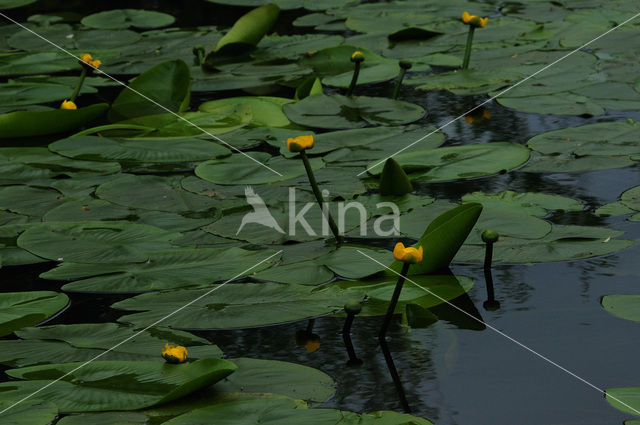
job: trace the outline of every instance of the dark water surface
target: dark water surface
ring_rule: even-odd
[[[428,418],[438,425],[579,425],[620,424],[631,417],[609,406],[600,392],[488,328],[479,331],[477,323],[450,307],[442,306],[438,316],[447,318],[426,329],[403,330],[396,317],[389,334],[389,344],[413,413]],[[490,313],[481,307],[486,296],[481,265],[453,264],[452,272],[474,278],[475,286],[467,295],[486,322],[601,389],[640,385],[638,324],[613,317],[600,306],[600,297],[611,293],[640,293],[640,249],[637,245],[609,256],[567,262],[526,265],[496,265],[493,271],[497,297],[502,307]],[[376,340],[381,318],[356,318],[352,335],[357,352],[365,364],[354,369],[345,365],[347,359],[341,336],[342,318],[319,318],[313,330],[323,339],[320,349],[312,354],[293,344],[295,331],[306,328],[306,322],[258,329],[197,333],[214,341],[229,357],[246,356],[297,362],[321,369],[337,381],[337,392],[324,406],[358,411],[403,410]],[[597,207],[617,200],[621,192],[640,183],[640,166],[630,168],[570,174],[534,174],[515,171],[502,175],[454,183],[418,184],[419,192],[443,199],[455,199],[467,192],[531,191],[563,195],[586,202],[585,212],[548,217],[552,221],[564,224],[597,225],[625,231],[624,239],[640,238],[640,224],[627,222],[621,217],[597,217],[591,212]],[[507,110],[494,102],[488,105],[492,118],[470,126],[461,119],[444,129],[448,145],[496,141],[526,142],[532,136],[550,130],[591,123],[632,118],[640,121],[640,113],[608,111],[603,117],[589,118],[528,114]],[[247,9],[206,5],[202,14],[203,1],[72,2],[42,1],[16,18],[23,18],[31,14],[64,9],[81,13],[121,7],[154,9],[174,14],[182,26],[230,23]],[[403,87],[399,98],[423,105],[430,113],[420,124],[439,126],[485,100],[484,96],[454,96],[445,92],[422,92]],[[125,296],[70,294],[72,305],[48,323],[79,323],[115,321],[120,313],[108,307]],[[62,283],[40,280],[37,275],[51,267],[50,263],[23,267],[13,267],[0,270],[4,291],[46,289],[57,290]],[[361,94],[384,95],[392,90],[391,83],[367,88]],[[303,13],[286,11],[292,18]]]

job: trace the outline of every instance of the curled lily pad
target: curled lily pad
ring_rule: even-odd
[[[75,130],[84,125],[90,123],[105,114],[108,108],[107,104],[100,103],[85,107],[78,108],[77,110],[54,109],[39,111],[17,111],[0,115],[0,138],[10,138],[29,137],[61,133]]]
[[[103,29],[122,29],[132,27],[145,29],[163,27],[171,24],[175,21],[174,17],[165,13],[150,10],[128,9],[115,9],[92,14],[84,17],[80,22],[87,27]]]
[[[37,324],[52,316],[61,310],[68,304],[69,300],[67,296],[60,293],[49,291],[35,291],[31,292],[8,292],[0,293],[0,336],[7,335],[19,329]]]
[[[237,368],[233,363],[217,358],[206,358],[194,362],[181,364],[172,364],[150,361],[94,361],[88,364],[78,363],[68,363],[34,366],[11,370],[7,372],[10,376],[25,380],[20,382],[0,383],[0,389],[4,397],[11,398],[25,397],[38,389],[40,399],[53,402],[64,412],[120,410],[134,410],[177,399],[219,381],[233,372]]]
[[[306,127],[330,129],[341,129],[360,128],[369,125],[396,125],[407,124],[423,118],[426,113],[421,106],[406,102],[386,98],[362,96],[358,97],[349,97],[338,95],[319,95],[309,96],[297,103],[284,105],[283,109],[288,118],[293,122]]]
[[[336,288],[316,289],[312,287],[292,284],[287,285],[271,283],[241,283],[223,285],[209,296],[200,299],[164,321],[167,326],[179,329],[231,329],[270,325],[298,320],[327,314],[341,309],[346,299],[362,300],[363,294],[357,291],[347,291]],[[129,322],[137,324],[150,323],[166,315],[166,311],[173,311],[215,288],[214,286],[206,289],[180,290],[144,294],[113,304],[114,308],[141,312],[123,316],[118,320],[124,323]]]

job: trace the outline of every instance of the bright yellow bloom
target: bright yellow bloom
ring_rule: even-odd
[[[356,61],[360,62],[364,60],[365,57],[364,56],[363,52],[360,51],[356,51],[352,53],[351,57],[351,61],[357,62]]]
[[[72,101],[68,100],[64,100],[61,105],[59,109],[76,110],[77,108],[76,104]]]
[[[299,136],[294,138],[289,138],[287,141],[287,147],[290,152],[300,152],[304,150],[312,148],[314,143],[313,135],[307,135],[303,136]]]
[[[478,16],[474,15],[470,15],[469,13],[465,11],[462,15],[462,21],[466,24],[482,28],[485,26],[488,21],[487,17],[482,18]]]
[[[169,363],[183,363],[187,358],[187,349],[182,346],[172,346],[167,343],[162,351],[162,357]]]
[[[99,60],[93,60],[92,56],[88,53],[86,53],[80,56],[81,61],[95,68],[99,68],[102,62]]]
[[[413,264],[421,262],[423,257],[423,249],[421,245],[418,249],[411,247],[404,248],[406,247],[400,242],[396,244],[393,253],[395,259],[407,263]]]

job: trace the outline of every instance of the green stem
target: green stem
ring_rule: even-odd
[[[406,73],[406,69],[402,68],[401,67],[400,73],[398,77],[393,91],[392,98],[392,99],[396,100],[398,96],[401,85],[404,77]]]
[[[474,32],[475,28],[473,25],[469,25],[469,30],[467,38],[466,48],[463,62],[462,67],[462,69],[468,69],[468,68],[472,46]]]
[[[82,87],[84,81],[86,77],[87,71],[86,67],[83,66],[82,69],[81,74],[78,81],[73,93],[72,94],[70,98],[71,103],[72,102],[76,102],[75,101]]]
[[[300,154],[306,170],[311,187],[320,208],[328,223],[337,243],[340,244],[343,242],[343,237],[339,234],[339,230],[332,217],[329,211],[323,208],[323,199],[321,193],[319,189],[312,169],[305,151],[303,149]]]
[[[347,92],[347,96],[351,96],[356,85],[360,70],[360,61],[355,61],[355,65],[354,71],[350,85]]]

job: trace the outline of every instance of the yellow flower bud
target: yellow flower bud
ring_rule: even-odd
[[[162,351],[162,357],[169,363],[182,363],[186,361],[188,352],[184,346],[172,346],[167,343]]]
[[[290,152],[300,152],[304,150],[312,148],[314,143],[313,135],[307,135],[303,136],[299,136],[294,138],[289,138],[287,141],[287,147]]]
[[[406,247],[400,242],[396,244],[393,253],[395,259],[407,263],[413,264],[421,262],[423,257],[423,249],[421,245],[418,249],[411,247],[404,248]]]
[[[81,61],[88,65],[92,66],[94,68],[99,68],[102,63],[100,60],[95,60],[93,59],[91,54],[87,53],[86,53],[80,56]]]
[[[351,57],[351,61],[354,62],[360,62],[364,61],[365,57],[362,51],[356,51],[352,53]]]
[[[76,110],[77,108],[76,104],[72,101],[68,100],[64,100],[61,105],[60,108],[61,109]]]
[[[486,24],[488,22],[488,18],[486,17],[482,18],[478,16],[469,14],[469,13],[465,11],[462,15],[462,19],[463,23],[477,27],[483,28]]]

